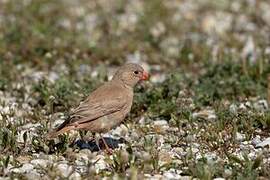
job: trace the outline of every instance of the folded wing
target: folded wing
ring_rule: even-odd
[[[70,114],[69,122],[67,124],[71,125],[76,124],[80,124],[88,122],[113,113],[119,111],[120,111],[124,108],[127,103],[125,97],[124,95],[123,97],[123,87],[110,83],[109,83],[102,86],[96,90]]]

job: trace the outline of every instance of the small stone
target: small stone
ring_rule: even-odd
[[[258,136],[257,136],[253,138],[251,142],[251,144],[255,146],[260,143],[261,143],[260,137]]]
[[[91,149],[84,149],[80,150],[80,152],[75,154],[77,160],[85,162],[87,162],[93,158],[93,155],[91,151],[89,150]]]
[[[167,129],[168,131],[169,127],[168,122],[165,120],[156,120],[158,121],[154,121],[154,130],[157,132],[161,132],[159,133],[166,132]]]
[[[164,82],[166,78],[165,74],[153,74],[155,75],[151,75],[150,80],[151,82],[156,83],[160,83]]]
[[[206,158],[208,162],[215,162],[217,158],[217,155],[215,153],[209,152],[205,154],[205,158]]]
[[[107,163],[105,161],[105,157],[102,155],[97,155],[95,159],[92,160],[92,162],[96,162],[95,165],[96,173],[98,173],[102,170],[107,168]]]
[[[175,156],[180,159],[181,159],[181,157],[186,155],[188,153],[181,147],[176,147],[172,149],[172,152],[174,152],[174,156]]]
[[[192,117],[195,118],[200,118],[208,120],[215,120],[217,117],[214,110],[209,110],[205,109],[207,110],[203,110],[192,114]]]
[[[229,111],[234,114],[238,113],[237,112],[237,105],[235,104],[231,104],[229,108]]]
[[[125,140],[131,139],[135,141],[139,141],[137,140],[141,139],[141,137],[136,131],[132,131],[130,134],[130,137],[129,135],[128,139]]]
[[[246,107],[251,108],[252,106],[251,102],[249,101],[248,100],[245,104]]]
[[[22,171],[25,172],[30,172],[34,167],[32,164],[28,163],[24,164],[23,165],[21,168]]]
[[[250,152],[248,155],[248,157],[252,159],[256,158],[256,153],[254,152]]]
[[[181,178],[182,177],[178,174],[170,172],[165,172],[163,175],[164,179],[177,180]]]
[[[261,147],[270,146],[270,137],[267,138],[263,141],[257,144],[256,147],[256,148]]]
[[[220,35],[224,35],[231,27],[233,20],[233,18],[231,14],[222,12],[219,12],[213,15],[212,14],[206,15],[203,17],[201,25],[203,31],[209,34],[215,34],[213,33]]]
[[[199,152],[199,149],[194,147],[191,148],[192,153],[194,153],[194,154]]]
[[[72,173],[69,177],[69,179],[74,180],[81,180],[82,179],[80,174],[77,172]]]
[[[190,176],[181,176],[180,180],[189,180],[194,179]]]
[[[53,57],[51,56],[53,56],[51,52],[47,52],[46,54],[45,52],[45,57],[49,59]]]
[[[140,51],[136,51],[132,54],[128,54],[126,58],[127,62],[138,63],[140,63],[141,65],[142,59],[142,53]],[[146,68],[145,70],[147,71]]]
[[[24,175],[28,178],[26,179],[40,179],[40,175],[41,176],[38,172],[34,171],[31,171],[27,173]]]
[[[25,173],[23,172],[22,172],[20,168],[14,168],[10,169],[10,172],[17,173]]]
[[[247,141],[242,141],[242,145],[248,146],[247,145],[251,142]]]
[[[146,121],[145,116],[144,118],[143,116],[139,119],[138,124],[143,125],[147,122]]]
[[[231,177],[232,173],[232,170],[228,169],[225,169],[224,173],[224,177],[227,178]]]
[[[144,178],[146,179],[153,180],[158,180],[163,179],[163,176],[158,174],[153,175],[149,174],[144,174]]]
[[[68,177],[71,173],[73,170],[72,166],[70,166],[66,164],[59,164],[58,163],[57,168],[61,174],[65,177]]]
[[[23,164],[23,166],[19,168],[15,168],[10,170],[11,172],[18,173],[27,173],[33,170],[34,166],[31,164],[29,163],[25,163],[27,164]]]
[[[80,153],[87,155],[89,157],[93,157],[93,153],[88,149],[84,149],[80,150]]]
[[[172,57],[179,57],[180,48],[179,41],[178,37],[172,36],[170,36],[162,40],[161,44],[160,45],[160,46],[162,50],[167,56]]]
[[[190,142],[194,142],[196,138],[195,137],[194,135],[187,135],[186,140],[186,141],[190,143]]]
[[[30,163],[36,166],[40,166],[44,168],[47,167],[48,163],[49,165],[49,161],[44,159],[35,159],[31,161],[30,162]]]
[[[192,147],[197,147],[197,148],[201,147],[201,144],[198,143],[194,143],[193,142]]]
[[[159,38],[165,31],[166,30],[165,26],[162,22],[158,22],[155,26],[153,26],[150,30],[151,35],[155,38]]]
[[[121,125],[117,127],[117,128],[112,131],[112,135],[116,135],[122,137],[128,134],[128,132],[129,132],[127,127],[123,124],[121,124]]]
[[[10,109],[9,106],[5,106],[5,107],[0,108],[1,112],[0,110],[1,114],[9,114],[10,113]]]
[[[266,111],[268,108],[268,104],[266,100],[259,100],[259,101],[254,103],[254,108],[259,111]]]
[[[47,77],[50,82],[55,83],[60,77],[58,73],[54,72],[50,72]]]
[[[245,138],[245,134],[244,134],[237,132],[236,135],[236,140],[240,142],[242,142]]]
[[[244,110],[246,110],[248,108],[244,105],[246,104],[241,103],[239,107],[239,109]]]
[[[247,40],[241,54],[242,58],[249,60],[250,63],[255,63],[257,58],[255,45],[254,40],[255,39],[251,36],[250,35],[247,39]]]

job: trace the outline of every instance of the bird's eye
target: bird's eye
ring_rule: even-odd
[[[138,71],[134,71],[134,74],[139,74],[139,72]]]

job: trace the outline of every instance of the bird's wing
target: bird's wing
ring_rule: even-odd
[[[85,123],[110,114],[119,111],[123,109],[127,103],[126,101],[127,101],[124,95],[123,94],[123,88],[119,87],[115,85],[104,85],[95,91],[83,102],[73,111],[70,117],[71,118],[69,123],[71,124],[75,123],[78,124]]]

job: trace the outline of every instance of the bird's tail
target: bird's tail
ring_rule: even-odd
[[[67,126],[69,127],[65,127],[60,130],[56,130],[58,129],[51,131],[53,132],[50,132],[46,135],[47,139],[51,139],[55,138],[59,135],[69,131],[73,129],[73,126]]]
[[[50,132],[46,135],[47,139],[50,139],[55,138],[59,135],[66,132],[70,131],[70,130],[74,129],[74,126],[71,126],[69,125],[70,119],[68,119],[65,121],[58,127],[54,130]]]

